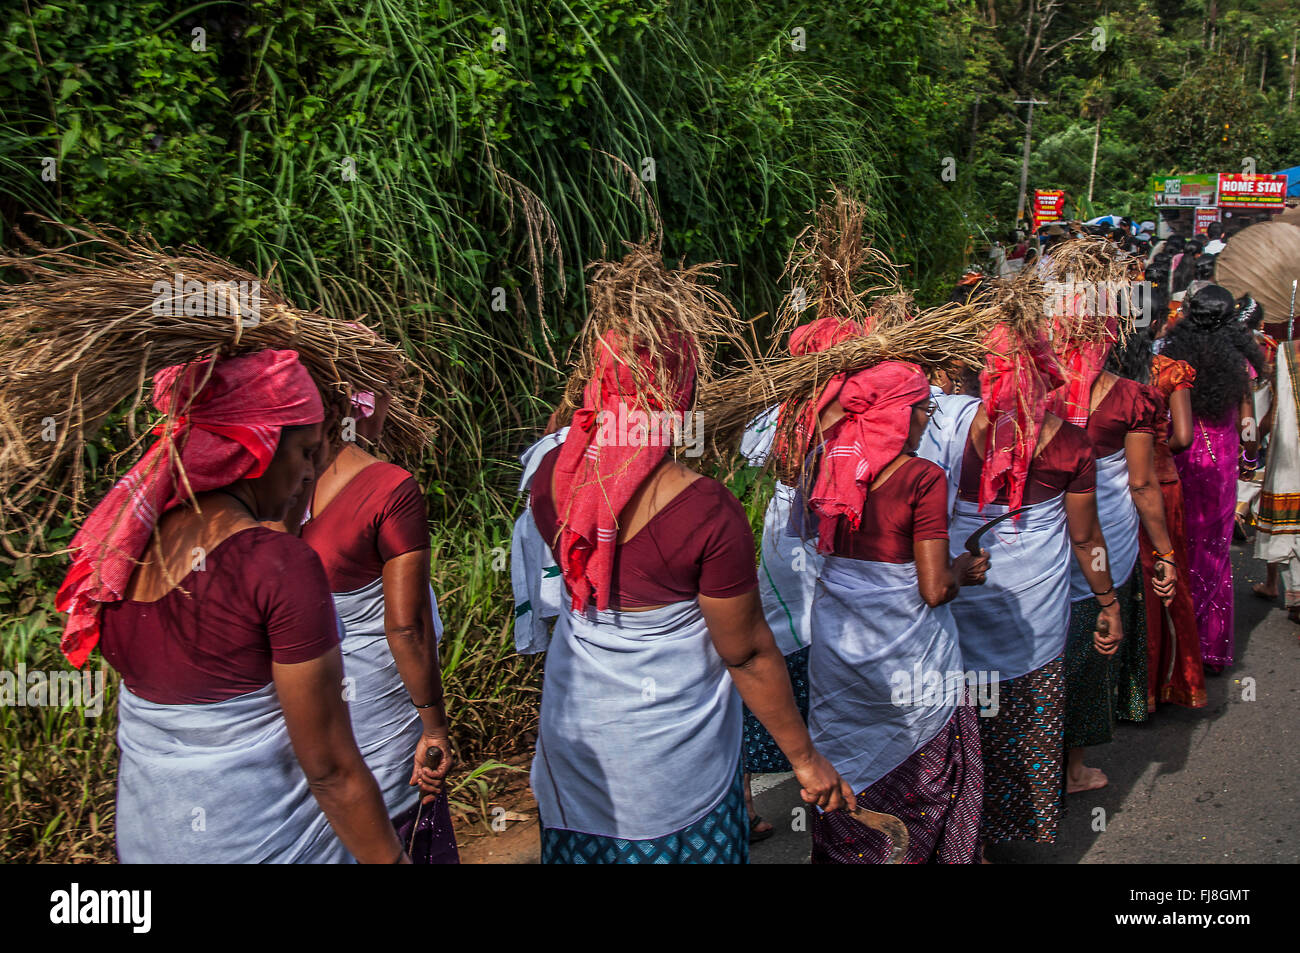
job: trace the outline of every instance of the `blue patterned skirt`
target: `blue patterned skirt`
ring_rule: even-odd
[[[772,737],[749,709],[744,708],[743,739],[744,769],[747,773],[777,773],[790,772],[792,767]],[[796,703],[802,717],[807,722],[809,704],[809,688],[808,671],[811,646],[806,646],[785,657],[787,667]]]
[[[744,800],[741,772],[738,767],[734,780],[720,803],[706,815],[680,831],[657,838],[642,840],[628,840],[561,829],[541,828],[541,863],[546,864],[748,864],[749,858],[748,817]]]

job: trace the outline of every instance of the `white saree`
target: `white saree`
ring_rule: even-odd
[[[887,563],[828,556],[811,616],[817,634],[810,656],[810,701],[809,728],[813,743],[857,793],[862,791],[900,765],[942,731],[965,698],[965,680],[956,627],[948,607],[929,608],[920,595],[915,563]]]
[[[551,622],[559,615],[565,594],[561,573],[549,546],[539,533],[530,507],[526,504],[514,525],[511,544],[511,579],[514,604],[514,635],[516,650],[519,654],[534,654],[546,651],[551,638]],[[542,459],[555,448],[563,444],[569,428],[565,427],[538,440],[521,455],[522,473],[518,491],[522,495],[527,494]]]
[[[723,800],[736,775],[742,736],[741,701],[724,663],[714,648],[696,599],[641,612],[595,611],[578,614],[566,607],[560,615],[546,660],[539,731],[530,779],[543,827],[632,840],[654,839],[679,831],[708,814]]]
[[[120,686],[118,742],[121,753],[115,821],[119,859],[124,863],[345,863],[351,859],[318,806],[292,748],[274,683],[253,692],[211,704],[164,705],[148,701]]]

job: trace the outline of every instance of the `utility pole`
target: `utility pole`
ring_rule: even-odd
[[[1030,154],[1034,105],[1046,105],[1046,102],[1033,99],[1031,94],[1031,99],[1013,101],[1017,104],[1028,104],[1029,108],[1025,136],[1016,223],[1018,228],[1024,218],[1027,184],[1028,169]]]

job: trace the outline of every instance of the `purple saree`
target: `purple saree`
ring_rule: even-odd
[[[1233,657],[1233,595],[1230,554],[1236,497],[1239,440],[1237,411],[1234,407],[1217,423],[1194,417],[1194,438],[1191,447],[1174,457],[1183,488],[1190,576],[1188,583],[1198,619],[1203,661],[1219,671],[1231,665]]]

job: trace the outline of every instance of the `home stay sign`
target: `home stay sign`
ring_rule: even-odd
[[[1279,211],[1284,210],[1287,185],[1287,177],[1283,175],[1257,174],[1220,173],[1218,186],[1219,208]]]

